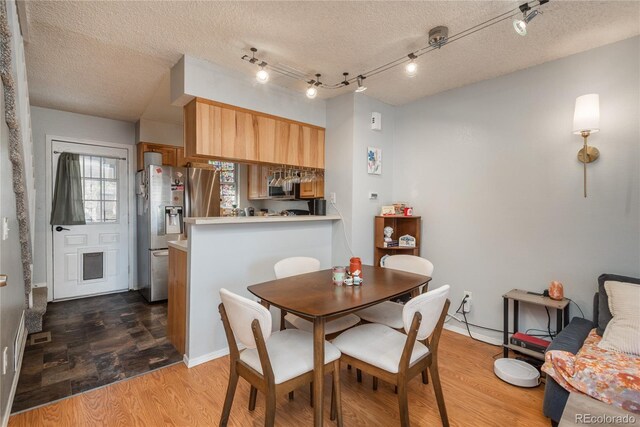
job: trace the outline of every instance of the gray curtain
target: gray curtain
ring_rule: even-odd
[[[60,155],[58,162],[51,217],[50,222],[51,225],[86,225],[85,218],[83,200],[81,174],[79,155],[65,152]]]

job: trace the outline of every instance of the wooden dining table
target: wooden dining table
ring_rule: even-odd
[[[421,286],[429,283],[430,277],[406,272],[378,267],[362,265],[363,284],[359,286],[337,286],[332,283],[332,273],[331,269],[283,278],[249,286],[248,290],[261,300],[262,304],[268,307],[273,306],[294,314],[313,322],[314,371],[313,382],[314,426],[323,426],[323,394],[324,380],[323,369],[325,356],[324,352],[325,326],[326,322],[407,293],[417,295]]]

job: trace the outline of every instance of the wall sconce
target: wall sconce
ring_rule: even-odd
[[[583,136],[583,147],[578,153],[578,160],[583,163],[584,169],[584,197],[587,198],[587,163],[591,163],[598,159],[599,155],[599,151],[596,147],[588,147],[587,140],[590,135],[599,131],[599,94],[588,94],[576,98],[573,125],[573,133]]]

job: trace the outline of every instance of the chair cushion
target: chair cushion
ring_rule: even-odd
[[[357,315],[362,319],[369,322],[382,324],[390,327],[394,329],[401,329],[404,327],[402,315],[404,306],[395,302],[390,301],[386,301],[356,312]]]
[[[328,335],[346,330],[356,325],[360,322],[360,318],[354,314],[351,314],[329,321],[325,323],[325,335]],[[307,320],[290,313],[285,316],[285,320],[292,324],[296,328],[308,332],[313,332],[313,323]]]
[[[355,327],[346,331],[333,340],[333,344],[343,353],[391,373],[397,373],[399,364],[406,341],[407,335],[381,324],[372,323]],[[420,342],[416,341],[409,364],[412,364],[429,353],[429,349]]]
[[[275,383],[279,384],[313,370],[313,337],[310,333],[294,329],[274,332],[266,343],[267,350],[274,375]],[[261,374],[263,373],[257,349],[246,349],[240,353],[240,359],[252,368]],[[332,362],[338,359],[341,354],[339,350],[329,342],[325,341],[325,364]]]

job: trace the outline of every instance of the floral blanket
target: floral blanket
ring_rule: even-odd
[[[590,333],[583,346],[576,355],[565,351],[554,350],[546,352],[543,370],[565,389],[571,392],[581,392],[606,403],[614,405],[633,413],[640,414],[640,357],[599,348],[598,344],[601,339],[594,328]]]

